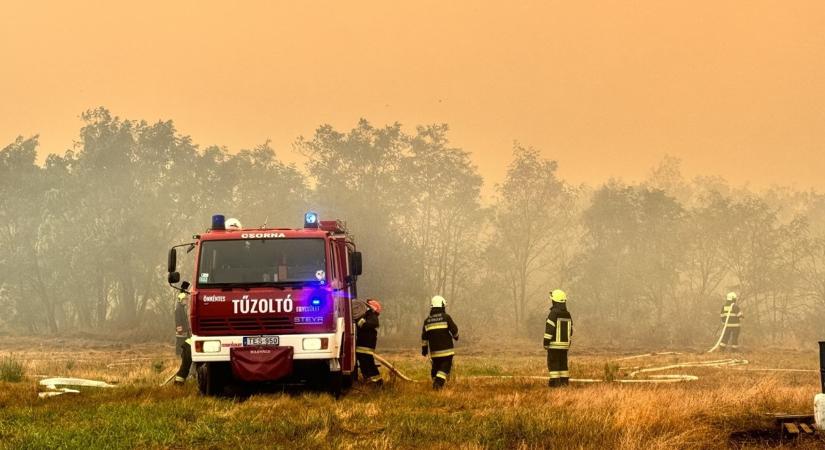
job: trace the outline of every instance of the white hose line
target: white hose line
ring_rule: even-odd
[[[625,360],[636,359],[646,357],[658,356],[671,355],[679,355],[683,353],[677,352],[670,351],[672,352],[661,352],[649,353],[631,356],[619,358],[615,359],[615,361],[621,361]]]
[[[707,353],[710,353],[716,350],[720,345],[724,337],[727,328],[731,313],[733,309],[733,305],[735,305],[735,302],[732,302],[730,308],[727,314],[722,329],[722,331],[717,342]]]
[[[736,367],[750,364],[748,360],[740,359],[720,359],[707,361],[695,361],[659,366],[639,368],[621,368],[620,370],[636,369],[628,374],[629,378],[612,380],[612,382],[632,384],[647,383],[670,383],[700,380],[698,376],[687,374],[650,374],[652,372],[657,372],[681,368],[722,368],[732,370],[782,372],[801,372],[808,373],[820,371],[811,369],[751,368]],[[549,380],[548,376],[522,375],[480,375],[476,376],[465,376],[461,378],[477,380],[498,380],[507,379],[514,380],[518,379],[529,380]],[[421,380],[415,380],[405,375],[382,357],[376,354],[375,358],[403,380],[420,384]],[[642,357],[681,354],[677,352],[660,352],[621,358],[619,360],[633,359]],[[571,378],[569,382],[582,383],[597,383],[608,382],[603,379],[581,379]],[[636,379],[635,377],[641,374],[648,374],[645,379]]]

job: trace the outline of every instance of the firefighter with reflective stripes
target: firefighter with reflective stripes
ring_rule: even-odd
[[[377,337],[379,325],[379,317],[381,310],[381,304],[375,299],[367,299],[367,309],[363,316],[356,321],[357,332],[356,337],[356,357],[363,377],[365,381],[377,387],[383,386],[383,379],[375,363],[374,356],[377,343]]]
[[[543,345],[547,352],[547,364],[549,372],[549,387],[559,387],[569,384],[569,371],[567,358],[573,332],[572,318],[566,307],[567,296],[564,291],[557,289],[551,292],[551,307],[546,321]]]
[[[191,333],[189,325],[188,308],[187,294],[183,292],[177,293],[177,299],[175,309],[176,341],[176,352],[181,358],[181,363],[179,369],[175,375],[174,382],[177,385],[182,385],[185,381],[189,374],[192,363],[191,350]]]
[[[445,385],[451,369],[454,353],[453,340],[459,340],[458,329],[452,318],[446,312],[446,300],[441,296],[437,295],[431,298],[431,309],[429,315],[425,320],[422,329],[422,356],[430,355],[431,361],[431,377],[433,381],[433,389],[440,390]]]
[[[721,351],[725,352],[729,350],[738,351],[738,339],[742,320],[744,316],[740,308],[737,303],[738,295],[734,292],[729,292],[726,297],[726,301],[722,308],[720,318],[724,326],[723,335],[722,339],[720,343]]]

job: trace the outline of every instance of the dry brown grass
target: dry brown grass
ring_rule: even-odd
[[[534,448],[697,449],[781,445],[778,440],[731,441],[731,433],[775,429],[768,412],[809,413],[819,385],[816,372],[761,372],[760,368],[817,369],[817,355],[812,352],[766,351],[741,355],[752,362],[746,367],[676,369],[665,373],[688,373],[700,376],[700,381],[653,385],[633,385],[613,383],[582,384],[550,391],[540,379],[475,378],[494,375],[545,375],[544,359],[541,351],[509,352],[503,358],[483,349],[463,349],[456,360],[455,375],[447,390],[435,394],[426,383],[411,384],[395,380],[379,393],[359,386],[338,402],[320,393],[262,394],[240,400],[199,397],[193,382],[182,388],[157,386],[177,365],[171,346],[151,345],[110,345],[92,341],[37,344],[30,340],[11,340],[0,353],[12,352],[26,363],[27,381],[0,384],[0,446],[10,448],[228,448],[463,448]],[[79,395],[37,400],[36,375],[84,377],[118,383],[118,389],[98,390],[86,389]],[[570,357],[573,378],[602,378],[605,364],[618,356],[575,349]],[[422,381],[427,377],[427,363],[412,352],[384,352],[407,374]],[[721,356],[687,353],[616,362],[620,365],[661,365],[688,361],[717,359]],[[780,443],[798,448],[821,448],[823,440],[809,438],[803,441]]]

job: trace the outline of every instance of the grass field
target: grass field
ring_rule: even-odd
[[[381,352],[410,377],[428,382],[410,383],[391,379],[385,389],[377,391],[358,385],[339,401],[318,392],[264,393],[241,399],[207,398],[200,396],[193,380],[184,387],[158,386],[173,370],[177,362],[171,346],[114,344],[75,340],[43,342],[5,338],[0,357],[10,355],[24,363],[25,376],[22,382],[0,382],[0,448],[342,448],[365,449],[426,448],[430,449],[523,448],[646,448],[759,448],[764,447],[825,448],[825,439],[814,437],[781,441],[769,413],[811,413],[813,397],[819,388],[816,351],[762,351],[739,354],[751,364],[726,368],[680,368],[660,373],[699,375],[699,381],[659,384],[579,383],[560,390],[549,390],[542,379],[498,378],[494,376],[545,375],[543,351],[496,352],[473,348],[461,348],[448,389],[441,392],[430,391],[427,363],[414,352],[388,351]],[[680,362],[719,359],[727,356],[701,354],[682,349],[680,354],[616,361],[620,357],[642,352],[605,353],[575,348],[571,354],[572,378],[601,378],[619,366],[659,366]],[[86,388],[80,393],[38,399],[38,376],[69,376],[96,379],[119,384],[113,389]],[[769,368],[808,369],[795,372],[762,371]],[[621,369],[614,375],[625,378],[629,370]]]

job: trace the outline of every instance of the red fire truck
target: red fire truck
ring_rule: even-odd
[[[270,228],[242,229],[227,229],[223,215],[214,215],[211,229],[194,237],[194,242],[170,248],[168,264],[170,286],[189,294],[189,315],[192,334],[191,347],[200,391],[207,395],[220,395],[227,385],[242,383],[307,383],[326,387],[336,395],[350,385],[355,375],[355,349],[351,302],[357,296],[356,283],[362,267],[361,256],[342,221],[321,221],[315,212],[306,213],[303,229]],[[176,269],[178,247],[195,252],[195,275],[193,284],[185,281],[178,286],[180,275]]]

